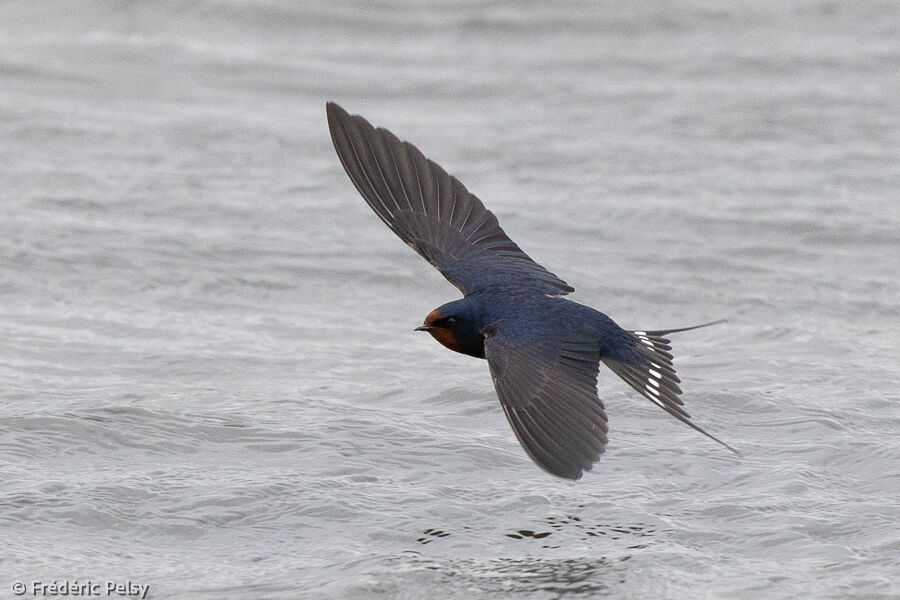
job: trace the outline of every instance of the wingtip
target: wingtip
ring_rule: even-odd
[[[580,466],[573,469],[572,468],[560,469],[552,468],[543,463],[538,461],[532,457],[533,462],[543,470],[548,473],[560,479],[573,482],[578,481],[583,477],[584,473],[591,470],[593,465],[587,466],[588,467]]]
[[[347,115],[346,111],[342,107],[336,103],[332,101],[326,101],[326,113],[329,124],[333,122],[338,118]]]

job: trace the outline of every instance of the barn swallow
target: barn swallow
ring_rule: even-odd
[[[329,129],[339,159],[357,189],[382,222],[461,291],[464,297],[433,309],[416,330],[425,331],[450,350],[486,360],[502,407],[521,445],[537,465],[560,478],[578,479],[599,459],[607,443],[607,416],[597,391],[598,370],[601,362],[646,398],[676,418],[739,455],[738,451],[692,422],[683,407],[668,334],[711,325],[722,321],[678,329],[629,331],[622,328],[605,314],[562,297],[575,289],[529,257],[501,228],[496,217],[459,181],[409,143],[330,102],[326,106]]]

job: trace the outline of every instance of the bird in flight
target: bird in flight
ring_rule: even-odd
[[[356,188],[383,222],[463,293],[463,298],[443,305],[430,312],[416,330],[425,331],[450,350],[486,360],[502,407],[521,445],[538,466],[559,477],[577,479],[599,459],[607,443],[607,416],[597,391],[598,368],[601,362],[646,398],[676,418],[739,455],[738,451],[692,422],[679,396],[682,392],[673,364],[668,334],[714,324],[667,330],[625,330],[603,313],[562,297],[575,289],[530,258],[501,228],[496,217],[459,181],[409,143],[330,102],[326,106],[329,129],[339,159]]]

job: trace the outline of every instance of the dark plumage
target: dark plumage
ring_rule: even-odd
[[[464,298],[446,304],[431,312],[420,327],[449,349],[487,360],[503,410],[523,447],[539,466],[560,477],[577,479],[599,459],[607,442],[607,417],[595,387],[601,362],[644,396],[675,417],[736,453],[737,451],[691,422],[682,402],[667,334],[692,328],[652,331],[626,331],[601,312],[561,297],[574,289],[529,257],[503,231],[494,215],[463,185],[411,145],[382,128],[375,129],[361,116],[351,116],[335,103],[326,104],[331,137],[342,164],[361,195],[389,228],[438,270],[464,294]]]

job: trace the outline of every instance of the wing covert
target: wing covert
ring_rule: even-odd
[[[358,115],[350,115],[336,104],[329,102],[327,106],[328,123],[334,147],[350,179],[373,210],[392,231],[442,273],[445,277],[465,294],[516,278],[517,284],[533,286],[541,291],[558,295],[572,292],[573,288],[530,258],[505,233],[492,213],[454,177],[424,155],[413,145],[400,140],[387,130],[374,127]]]

